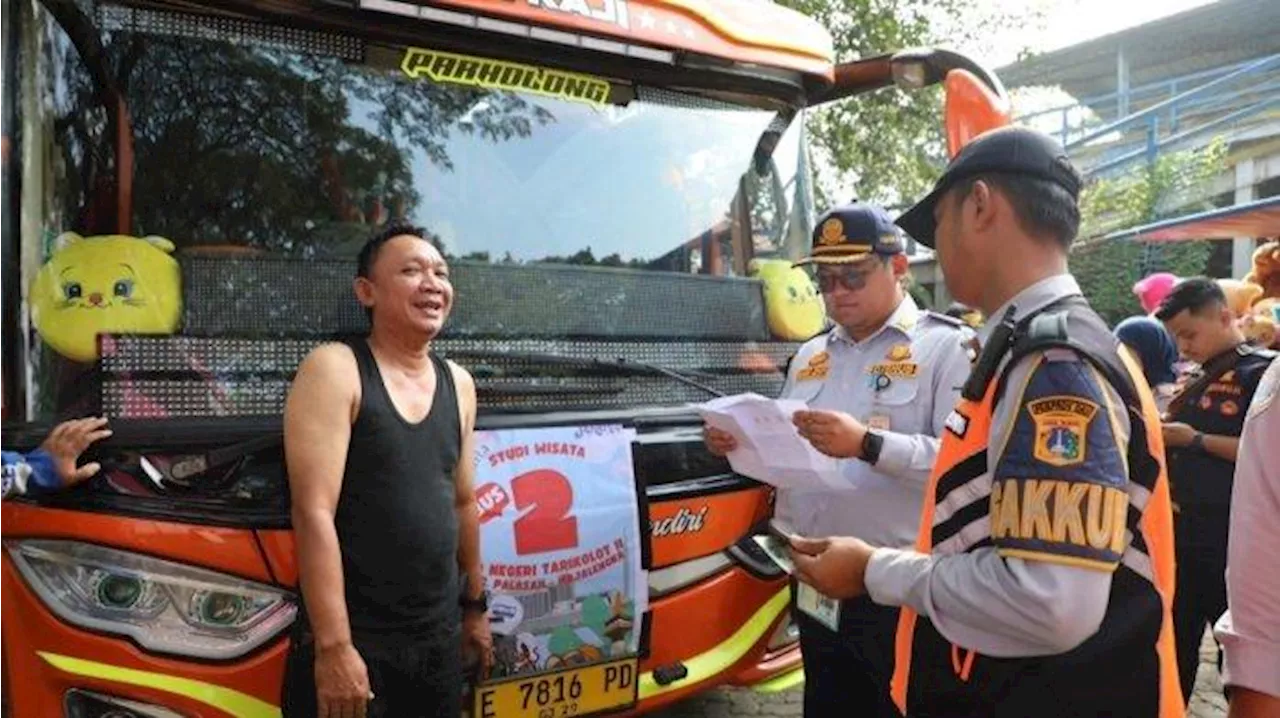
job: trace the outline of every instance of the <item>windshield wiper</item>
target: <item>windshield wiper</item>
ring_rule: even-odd
[[[459,356],[471,356],[483,358],[501,358],[536,363],[621,369],[636,373],[660,374],[678,382],[718,397],[726,396],[724,392],[698,381],[691,377],[714,378],[714,375],[696,371],[682,371],[651,363],[626,358],[621,356],[610,359],[594,357],[583,357],[557,353],[493,350],[468,350],[449,352]]]

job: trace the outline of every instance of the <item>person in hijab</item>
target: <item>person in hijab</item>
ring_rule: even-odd
[[[1178,359],[1178,352],[1168,332],[1159,321],[1145,315],[1130,317],[1120,322],[1114,329],[1115,336],[1131,351],[1141,364],[1145,376],[1152,389],[1159,410],[1164,413],[1175,392],[1178,377],[1175,368]]]

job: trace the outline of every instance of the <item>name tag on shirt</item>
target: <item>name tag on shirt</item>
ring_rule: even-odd
[[[868,428],[883,431],[889,431],[891,428],[891,420],[889,416],[883,415],[872,415],[868,417],[866,424]]]
[[[834,632],[839,632],[840,602],[822,594],[810,586],[802,582],[797,584],[796,603],[798,609]]]

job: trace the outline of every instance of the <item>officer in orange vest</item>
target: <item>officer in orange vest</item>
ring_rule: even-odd
[[[845,598],[867,593],[877,604],[902,606],[891,696],[908,717],[1076,718],[1081,717],[1174,718],[1183,716],[1170,615],[1174,576],[1170,503],[1159,417],[1141,370],[1088,305],[1067,268],[1067,251],[1077,232],[1080,180],[1060,144],[1040,133],[1010,126],[976,137],[951,163],[930,195],[897,220],[920,243],[935,248],[949,288],[956,299],[982,310],[989,320],[979,333],[984,346],[947,425],[928,488],[915,550],[872,548],[857,538],[796,538],[792,541],[797,577],[830,597]]]

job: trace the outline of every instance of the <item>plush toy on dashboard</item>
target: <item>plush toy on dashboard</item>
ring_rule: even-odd
[[[1254,312],[1240,319],[1239,325],[1246,339],[1253,345],[1263,348],[1277,348],[1277,323],[1273,316],[1269,313]]]
[[[1262,297],[1262,288],[1250,282],[1232,279],[1218,279],[1217,281],[1226,296],[1228,306],[1236,318],[1240,319],[1250,313],[1250,309],[1254,302]]]
[[[60,355],[76,362],[94,362],[98,357],[97,334],[171,334],[178,328],[182,301],[179,264],[172,256],[174,245],[168,239],[152,236],[143,238],[121,235],[84,237],[68,231],[57,238],[50,259],[36,272],[28,296],[35,328],[47,344]]]
[[[825,324],[825,311],[823,302],[812,281],[804,270],[792,266],[790,261],[782,259],[757,259],[752,260],[748,267],[748,275],[763,281],[766,317],[769,329],[774,338],[786,341],[802,341],[810,339],[821,331]]]
[[[1250,313],[1243,317],[1239,322],[1241,329],[1249,341],[1257,346],[1268,348],[1280,348],[1280,298],[1274,297],[1268,297],[1256,301],[1250,309]]]
[[[1280,240],[1274,240],[1258,246],[1253,255],[1253,266],[1251,271],[1245,276],[1244,281],[1254,284],[1262,289],[1261,298],[1280,298]]]

